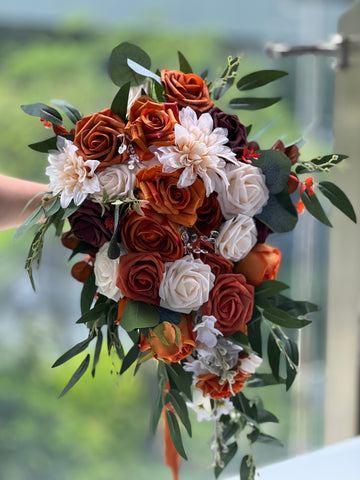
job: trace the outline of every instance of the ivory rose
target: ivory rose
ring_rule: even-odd
[[[116,284],[116,279],[119,262],[119,258],[115,259],[109,259],[108,254],[109,242],[106,242],[99,250],[96,255],[94,265],[95,283],[98,288],[98,292],[115,301],[117,301],[123,296],[121,291]]]
[[[154,167],[139,170],[136,175],[136,186],[140,191],[137,196],[141,199],[146,200],[155,211],[166,216],[170,220],[176,223],[189,227],[193,226],[197,219],[197,210],[204,200],[205,194],[205,188],[201,179],[197,178],[193,184],[187,187],[180,188],[176,187],[182,170],[177,170],[171,173],[164,173],[161,166],[154,166]]]
[[[228,260],[235,262],[245,257],[256,243],[257,239],[257,232],[254,220],[250,217],[240,214],[230,220],[228,220],[221,225],[218,237],[216,239],[216,248],[218,253]]]
[[[92,194],[91,198],[98,203],[102,203],[104,199],[108,201],[113,201],[122,197],[129,197],[133,192],[135,184],[135,174],[134,170],[129,169],[127,164],[122,164],[118,165],[112,165],[97,174],[100,188],[99,192]]]
[[[255,286],[259,285],[266,280],[275,280],[281,261],[281,252],[275,248],[263,243],[262,244],[258,243],[254,247],[248,254],[247,256],[235,264],[234,272],[243,274],[246,278],[248,283]]]
[[[208,316],[214,316],[217,320],[215,327],[222,332],[225,337],[229,337],[234,333],[243,329],[252,316],[254,301],[254,287],[246,283],[245,277],[241,274],[229,273],[231,274],[222,274],[217,277],[213,288],[210,292],[209,299],[203,306],[202,310],[202,314]]]
[[[166,345],[156,334],[153,329],[150,329],[150,340],[142,334],[140,338],[140,348],[142,352],[153,351],[156,358],[173,363],[178,362],[189,356],[197,345],[190,316],[188,315],[182,315],[181,323],[176,327],[179,328],[181,333],[180,342],[176,344],[176,329],[174,325],[168,322],[163,322],[164,328],[162,333],[167,343]]]
[[[120,233],[123,244],[128,251],[153,253],[158,252],[164,261],[173,261],[183,256],[184,252],[183,244],[181,239],[180,226],[172,222],[167,221],[165,217],[157,213],[149,207],[142,207],[143,215],[139,214],[133,210],[122,218],[120,229]]]
[[[124,133],[125,124],[121,118],[108,109],[102,111],[85,117],[77,122],[75,131],[74,144],[79,149],[79,154],[83,156],[85,160],[96,160],[101,162],[96,171],[100,171],[111,165],[121,163],[129,157],[126,149],[123,153],[119,153],[119,148],[122,143],[121,137]]]
[[[161,70],[161,80],[165,88],[165,97],[170,102],[175,102],[184,107],[188,106],[197,112],[202,113],[210,109],[215,103],[211,101],[206,83],[200,76],[191,73],[189,74],[185,74],[180,71],[171,71],[167,69]]]
[[[194,259],[190,254],[171,263],[166,263],[164,277],[160,285],[159,294],[161,299],[160,305],[171,310],[178,312],[189,313],[194,310],[198,310],[202,304],[208,300],[210,291],[214,284],[215,276],[211,271],[210,266],[205,264],[199,259]]]
[[[143,95],[135,101],[130,109],[127,126],[125,128],[125,133],[130,137],[136,153],[142,161],[153,158],[153,153],[149,150],[149,146],[164,146],[173,145],[174,141],[174,127],[178,120],[178,106],[174,103],[159,103],[151,99],[149,96]]]
[[[220,204],[223,216],[228,220],[236,215],[241,214],[252,217],[260,213],[267,202],[269,197],[269,193],[265,183],[265,178],[260,169],[249,164],[241,163],[237,165],[227,164],[225,168],[226,176],[229,184],[225,185],[221,177],[217,177],[217,182],[218,200]]]
[[[116,284],[120,289],[124,296],[137,301],[141,301],[150,304],[159,305],[160,299],[158,294],[159,288],[165,269],[164,264],[159,253],[155,252],[153,253],[131,253],[121,256],[118,269]]]

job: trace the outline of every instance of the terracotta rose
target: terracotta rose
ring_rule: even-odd
[[[129,157],[126,149],[124,153],[120,154],[118,150],[122,142],[120,135],[124,133],[125,124],[119,116],[115,114],[108,108],[102,111],[89,116],[83,117],[76,125],[74,141],[74,145],[78,147],[78,153],[83,156],[84,160],[97,160],[101,162],[96,171],[100,171],[111,165],[121,163]]]
[[[235,382],[231,386],[227,380],[224,383],[220,384],[220,377],[212,373],[198,375],[198,381],[195,386],[201,390],[202,390],[204,396],[208,395],[214,399],[229,398],[243,389],[247,380],[251,375],[242,372],[238,370],[234,378]]]
[[[210,292],[209,299],[203,306],[202,311],[202,315],[213,316],[218,320],[214,326],[223,333],[224,337],[229,337],[234,333],[243,329],[252,316],[254,300],[254,287],[246,283],[245,277],[240,274],[232,273],[230,274],[222,274],[217,277],[213,288]]]
[[[167,343],[166,345],[156,334],[151,328],[150,331],[150,340],[142,334],[140,338],[140,348],[142,352],[153,351],[156,358],[173,363],[181,361],[192,353],[193,349],[197,347],[191,319],[190,315],[182,315],[182,319],[179,325],[177,326],[181,332],[180,342],[176,344],[176,330],[174,325],[168,322],[163,322],[164,326],[164,329],[162,333]]]
[[[158,294],[159,286],[164,274],[165,268],[164,264],[159,253],[131,253],[121,256],[118,269],[118,274],[116,284],[121,291],[123,295],[131,299],[151,304],[159,305],[160,299]]]
[[[131,107],[128,118],[128,122],[125,128],[125,133],[129,136],[137,154],[141,160],[150,160],[154,155],[149,150],[149,145],[160,146],[168,146],[174,144],[174,127],[178,120],[178,106],[174,103],[160,103],[156,102],[144,94],[136,100]]]
[[[162,171],[162,166],[155,166],[147,169],[142,169],[137,172],[135,182],[135,186],[140,190],[138,197],[147,201],[155,211],[166,216],[170,220],[176,223],[189,227],[193,226],[197,219],[197,209],[203,202],[205,195],[205,187],[203,181],[198,177],[193,184],[187,187],[179,188],[176,186],[183,170],[177,170],[171,173],[166,173]]]
[[[161,70],[161,80],[165,88],[165,97],[170,102],[174,102],[183,107],[189,106],[198,113],[203,113],[210,109],[214,104],[214,102],[210,100],[208,89],[205,81],[200,76],[193,74],[185,74],[180,71],[171,71],[167,69]]]
[[[235,264],[234,271],[236,273],[240,273],[245,275],[247,282],[255,286],[259,285],[266,280],[275,280],[281,260],[281,252],[275,248],[263,243],[259,243],[252,249],[246,257]]]
[[[120,227],[120,233],[122,241],[126,249],[131,252],[141,252],[150,253],[159,252],[163,261],[173,261],[184,256],[184,247],[181,239],[180,226],[172,222],[167,221],[165,217],[157,213],[149,207],[142,207],[144,215],[139,214],[133,210],[123,217]]]

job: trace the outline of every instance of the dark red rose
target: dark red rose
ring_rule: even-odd
[[[89,200],[85,200],[75,213],[69,217],[72,233],[81,241],[85,242],[96,248],[100,248],[105,242],[110,241],[113,234],[114,227],[113,222],[113,212],[105,210],[104,214],[102,216],[102,208],[100,205]]]
[[[279,140],[275,142],[275,143],[271,148],[271,149],[280,151],[284,153],[290,160],[292,165],[293,165],[297,162],[299,155],[300,155],[299,150],[296,144],[291,145],[287,147],[285,147],[284,143],[280,140]]]
[[[216,254],[213,245],[207,241],[199,239],[192,251],[193,256],[196,258],[200,258],[203,263],[209,265],[213,274],[217,277],[222,274],[232,273],[234,265],[232,262],[219,255]]]
[[[254,218],[257,231],[257,243],[265,243],[266,240],[269,234],[273,233],[273,231],[263,223],[255,217],[256,218]]]
[[[205,197],[201,207],[198,208],[196,212],[198,219],[194,225],[194,229],[200,234],[208,236],[212,230],[215,230],[224,219],[222,214],[220,205],[217,199],[218,193],[214,192],[209,196]]]
[[[245,146],[248,146],[246,127],[242,124],[240,122],[237,116],[233,114],[229,114],[223,111],[217,107],[213,107],[208,112],[212,116],[214,123],[214,128],[220,127],[221,128],[226,128],[228,132],[228,137],[229,141],[226,145],[235,153],[237,157],[241,157]]]

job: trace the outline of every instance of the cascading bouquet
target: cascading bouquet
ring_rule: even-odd
[[[154,432],[164,411],[166,461],[177,479],[180,455],[186,459],[180,426],[191,436],[188,407],[194,409],[199,419],[214,420],[214,469],[216,478],[237,452],[240,434],[246,435],[251,443],[277,440],[263,431],[263,423],[277,422],[277,418],[263,407],[261,400],[248,398],[243,392],[243,388],[280,384],[289,389],[296,375],[299,361],[297,343],[289,329],[299,329],[309,324],[306,314],[318,308],[312,303],[293,300],[282,294],[288,286],[276,280],[282,253],[265,242],[269,234],[287,232],[296,226],[298,213],[305,208],[320,221],[331,226],[318,198],[319,192],[355,222],[355,213],[345,194],[333,183],[326,181],[315,183],[312,176],[300,181],[298,176],[324,172],[345,159],[346,155],[327,155],[300,162],[298,147],[277,141],[271,149],[261,150],[257,143],[247,141],[251,127],[242,126],[237,116],[221,110],[213,104],[231,87],[244,91],[260,87],[285,75],[282,71],[265,70],[244,76],[235,82],[240,59],[229,57],[224,73],[213,84],[193,73],[185,57],[179,51],[180,71],[151,71],[151,60],[141,48],[124,42],[113,50],[110,59],[110,76],[119,89],[110,107],[84,118],[75,107],[63,101],[52,101],[76,127],[68,131],[58,110],[41,103],[21,106],[26,113],[39,117],[56,136],[29,146],[36,151],[48,153],[49,192],[44,193],[42,204],[18,230],[17,236],[38,223],[25,266],[33,285],[33,262],[39,264],[46,230],[53,224],[64,246],[72,250],[71,258],[78,253],[87,255],[72,266],[72,275],[84,284],[81,295],[81,318],[76,322],[89,328],[87,338],[70,349],[53,364],[54,368],[81,353],[95,340],[91,372],[94,377],[106,329],[108,353],[115,350],[122,363],[120,374],[135,366],[135,374],[144,362],[154,358],[158,369],[158,393],[153,410],[152,425]],[[240,97],[230,101],[230,108],[260,109],[277,102],[279,98]],[[241,460],[240,479],[254,479],[255,466],[252,454],[246,453]],[[81,377],[89,367],[92,354],[88,353],[60,395],[65,394]],[[123,348],[124,338],[133,343],[130,349]],[[255,373],[264,358],[268,366]],[[71,229],[63,232],[65,220]]]

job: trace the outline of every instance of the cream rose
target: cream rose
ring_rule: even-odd
[[[194,259],[190,254],[173,262],[167,262],[165,265],[165,273],[159,289],[160,303],[161,306],[178,312],[189,313],[194,310],[198,310],[208,299],[210,290],[213,288],[215,277],[209,266],[205,264],[199,259]]]
[[[100,191],[93,194],[91,198],[98,203],[102,203],[104,197],[111,201],[115,200],[121,197],[129,197],[134,190],[136,169],[129,169],[128,164],[120,164],[109,167],[97,174],[100,187]]]
[[[98,288],[98,292],[103,295],[117,302],[123,296],[120,290],[116,285],[117,274],[118,270],[119,262],[119,258],[114,260],[110,259],[107,253],[109,245],[109,242],[105,242],[101,247],[96,255],[94,266],[95,282]]]
[[[227,220],[239,214],[246,215],[252,217],[261,212],[269,197],[269,193],[265,183],[265,177],[259,168],[246,163],[237,165],[228,164],[225,168],[226,176],[229,182],[228,187],[220,176],[217,179],[217,184],[218,200],[220,204],[223,215]]]
[[[250,251],[256,243],[257,239],[257,231],[253,218],[239,213],[236,217],[223,223],[220,228],[220,231],[215,243],[217,251],[219,254],[228,260],[236,262],[245,257]]]

